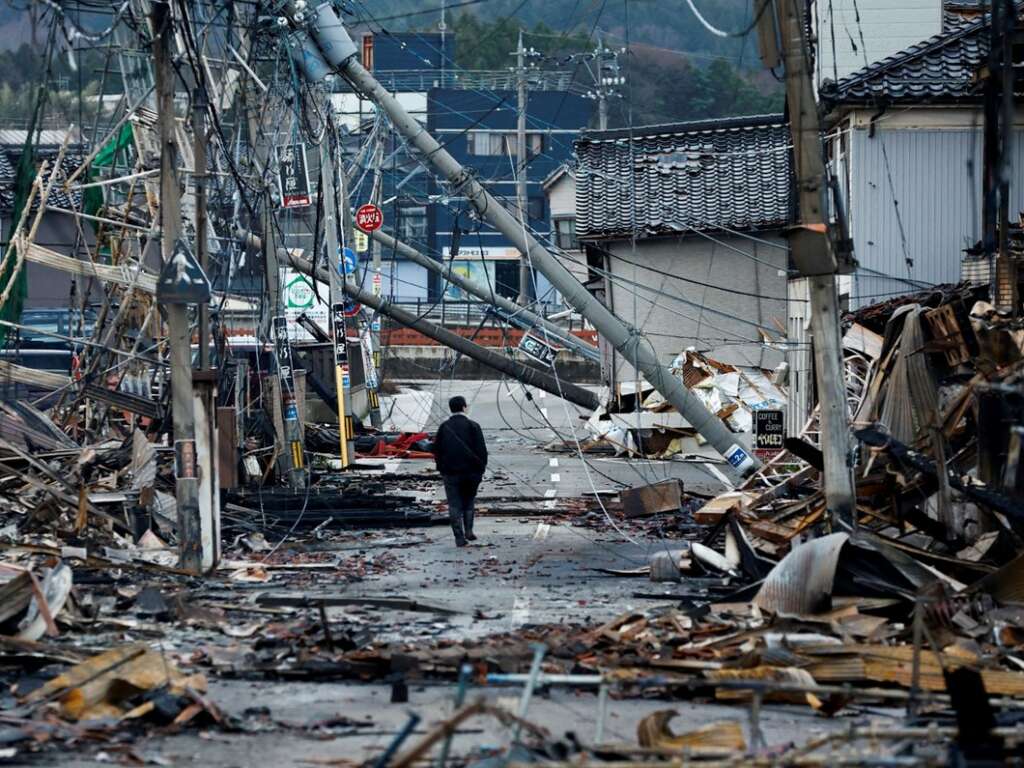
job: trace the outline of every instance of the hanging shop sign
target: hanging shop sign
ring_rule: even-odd
[[[277,146],[278,174],[279,190],[282,208],[296,208],[310,206],[312,201],[305,148],[303,144]]]

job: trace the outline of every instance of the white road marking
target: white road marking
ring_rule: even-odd
[[[557,501],[553,499],[549,500],[543,501],[543,507],[546,509],[554,509],[557,503]]]
[[[549,461],[549,466],[553,468],[559,466],[559,462],[558,458],[550,458]]]
[[[560,482],[560,474],[558,473],[552,473],[550,477],[551,477],[551,481],[552,483],[556,483]]]
[[[539,522],[533,536],[533,540],[540,541],[546,539],[550,531],[550,524]]]
[[[511,618],[514,623],[523,624],[528,622],[530,614],[530,598],[526,587],[522,587],[519,594],[514,597]]]
[[[557,494],[557,490],[555,489],[547,489],[544,494],[546,498],[554,498]]]

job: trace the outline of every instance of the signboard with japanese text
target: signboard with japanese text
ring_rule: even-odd
[[[312,201],[305,148],[304,144],[292,144],[276,146],[278,165],[278,181],[282,208],[295,208],[309,206]]]
[[[369,248],[369,239],[366,233],[357,229],[354,233],[354,239],[355,249],[357,253],[365,253]]]
[[[346,302],[339,302],[332,305],[331,312],[331,328],[334,339],[335,355],[335,364],[340,367],[347,367],[348,363],[348,353],[346,339],[346,327],[347,325]]]
[[[355,221],[357,227],[365,232],[371,232],[381,228],[383,221],[383,214],[380,208],[372,204],[366,204],[359,207],[356,212]]]
[[[753,410],[754,420],[754,452],[757,457],[763,460],[769,459],[784,450],[785,430],[784,411],[777,409]]]
[[[549,367],[553,365],[558,350],[554,347],[541,339],[530,334],[525,334],[522,339],[519,345],[519,350],[541,364]]]
[[[296,321],[303,313],[325,330],[330,326],[329,294],[330,290],[326,283],[292,269],[286,269],[284,272],[282,296],[284,305],[284,315],[288,321],[288,336],[291,341],[310,341],[315,338]]]
[[[282,388],[288,391],[293,390],[293,372],[291,350],[288,335],[288,323],[285,316],[275,316],[273,320],[273,333],[277,370],[282,381]]]

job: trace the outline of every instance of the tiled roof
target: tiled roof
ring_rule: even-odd
[[[794,206],[789,127],[781,115],[773,115],[633,128],[631,152],[629,130],[585,132],[575,143],[578,162],[576,196],[578,236],[591,239],[630,236],[634,214],[631,208],[633,180],[636,188],[635,219],[639,237],[699,231],[772,229],[786,226],[793,220]]]
[[[48,205],[60,208],[78,210],[82,204],[80,191],[65,192],[61,181],[72,174],[81,164],[83,156],[79,151],[74,150],[63,158],[61,165],[61,172],[56,179],[48,199]],[[16,174],[15,162],[18,158],[0,149],[0,212],[10,213],[14,206]],[[41,152],[41,159],[47,161],[49,168],[56,158],[52,152]],[[33,210],[37,207],[38,194],[33,203]]]
[[[15,176],[15,170],[9,159],[4,151],[0,149],[0,212],[8,212],[13,208],[14,202],[14,196],[13,183]]]
[[[989,47],[989,24],[986,16],[956,26],[894,55],[881,60],[835,83],[822,83],[820,94],[822,101],[833,106],[841,104],[952,103],[980,99],[980,85],[976,80],[976,74],[987,58]]]

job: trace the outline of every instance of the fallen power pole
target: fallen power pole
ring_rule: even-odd
[[[545,276],[571,306],[575,307],[620,354],[632,361],[655,389],[741,474],[749,474],[760,468],[761,462],[738,444],[736,436],[660,362],[641,332],[619,318],[592,294],[550,253],[534,238],[522,220],[514,216],[447,152],[358,60],[358,52],[343,23],[328,2],[318,6],[312,22],[312,32],[323,58],[347,79],[358,91],[371,100],[389,117],[395,127],[420,154],[433,165],[459,196],[464,196],[474,207],[479,215],[510,240],[535,268]]]
[[[373,241],[393,250],[409,260],[437,274],[468,293],[494,305],[507,313],[506,320],[528,331],[534,329],[548,340],[562,344],[590,360],[600,361],[600,350],[570,333],[553,322],[510,300],[496,293],[488,286],[463,276],[446,264],[421,253],[407,244],[392,237],[378,229],[369,234]]]
[[[602,404],[597,395],[584,387],[558,379],[554,376],[531,366],[520,363],[504,355],[477,344],[455,333],[428,321],[395,305],[382,297],[378,297],[349,281],[343,281],[341,287],[346,295],[383,315],[499,372],[592,411]],[[329,284],[330,276],[327,267],[318,266],[314,273],[312,262],[297,253],[279,247],[278,254],[282,261],[287,260],[296,270]],[[249,233],[247,240],[251,247],[260,248],[260,239]]]
[[[854,521],[855,504],[853,474],[850,458],[850,433],[836,281],[837,271],[849,263],[849,247],[844,233],[830,233],[825,214],[829,209],[819,113],[807,56],[805,14],[802,3],[795,0],[776,0],[780,35],[771,27],[760,38],[768,43],[764,56],[766,65],[777,62],[779,52],[773,50],[776,40],[780,44],[786,79],[786,97],[794,149],[793,153],[801,223],[790,242],[793,262],[809,284],[814,357],[819,406],[821,445],[824,462],[824,486],[827,505],[833,518]],[[770,27],[776,20],[775,14],[770,11],[762,15],[762,24]],[[837,254],[844,255],[842,264]]]

